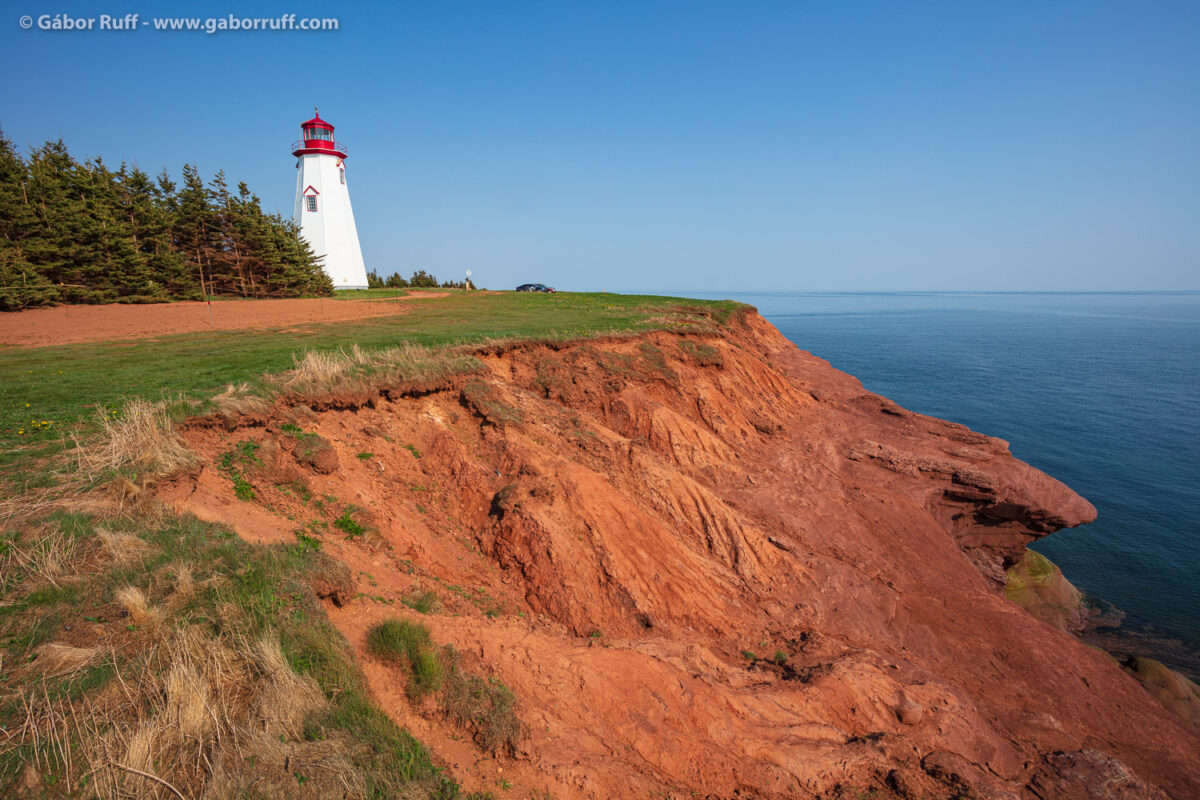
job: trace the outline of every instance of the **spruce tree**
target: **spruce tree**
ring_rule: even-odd
[[[21,159],[10,141],[0,133],[0,310],[12,310],[52,302],[58,295],[57,289],[26,259],[25,250],[30,240],[38,236],[36,216],[27,196],[28,172],[25,162]]]
[[[120,201],[122,212],[128,221],[134,245],[144,258],[146,276],[143,289],[146,299],[163,300],[200,297],[194,282],[188,282],[187,262],[173,246],[173,214],[163,194],[163,177],[157,183],[136,166],[120,173]],[[169,191],[173,191],[173,185],[168,178],[165,185]]]
[[[176,245],[190,264],[197,278],[202,296],[212,294],[211,282],[213,246],[213,217],[209,204],[208,192],[195,165],[185,164],[183,168],[183,182],[176,195],[175,229]]]
[[[233,194],[222,171],[206,187],[194,165],[185,165],[179,186],[165,169],[155,180],[136,166],[111,170],[99,158],[77,163],[62,142],[48,142],[24,159],[0,133],[0,309],[14,309],[52,302],[142,302],[202,298],[206,293],[248,296],[291,296],[332,292],[332,285],[312,251],[292,223],[262,210],[260,201],[243,182]]]

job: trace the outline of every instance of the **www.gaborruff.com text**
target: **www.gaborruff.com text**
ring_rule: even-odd
[[[129,13],[122,16],[102,15],[95,17],[77,17],[66,14],[45,14],[34,17],[27,15],[20,17],[19,24],[24,29],[34,28],[46,31],[130,31],[144,30],[165,31],[191,31],[212,34],[223,32],[284,31],[336,31],[340,28],[339,18],[300,17],[291,13],[269,18],[240,17],[232,14],[222,17],[161,17],[143,18],[138,13]]]

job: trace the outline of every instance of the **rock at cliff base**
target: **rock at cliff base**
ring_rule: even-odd
[[[1122,664],[1122,669],[1139,681],[1147,691],[1166,708],[1194,726],[1200,728],[1200,686],[1179,673],[1172,670],[1160,662],[1150,658],[1136,657],[1129,659]]]
[[[1008,569],[1006,573],[1005,595],[1011,600],[1026,609],[1032,616],[1058,628],[1069,631],[1077,631],[1082,629],[1088,616],[1083,594],[1065,578],[1060,569],[1042,554],[1027,549],[1022,560]]]
[[[923,714],[923,706],[902,693],[896,708],[896,714],[898,719],[902,724],[909,725],[914,725],[921,721]]]

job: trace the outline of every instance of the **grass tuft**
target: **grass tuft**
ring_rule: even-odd
[[[97,439],[84,444],[77,442],[77,456],[81,470],[93,476],[114,472],[129,467],[156,474],[168,474],[191,464],[195,457],[176,435],[167,402],[154,403],[136,398],[126,402],[120,412],[99,413],[101,432]]]
[[[435,349],[407,343],[399,346],[368,350],[354,344],[348,349],[308,351],[294,359],[294,368],[274,378],[280,388],[299,398],[320,399],[328,395],[368,390],[377,386],[405,390],[443,384],[455,376],[479,372],[483,364],[474,356],[446,348]]]
[[[481,749],[491,752],[512,752],[524,730],[516,712],[516,699],[511,689],[497,679],[466,674],[457,663],[457,655],[448,647],[447,656],[450,665],[441,704],[448,716],[460,725],[472,731],[475,742]]]
[[[436,593],[430,590],[415,591],[404,597],[402,601],[404,605],[423,614],[428,614],[440,607],[440,601]]]
[[[374,626],[368,633],[367,642],[369,652],[383,660],[397,663],[409,674],[408,695],[414,699],[418,699],[441,687],[443,675],[443,667],[427,626],[403,620],[391,619]]]

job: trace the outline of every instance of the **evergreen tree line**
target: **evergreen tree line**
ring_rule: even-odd
[[[165,169],[154,179],[134,165],[112,170],[98,158],[80,162],[73,158],[62,141],[49,142],[23,158],[8,139],[0,133],[0,311],[58,303],[158,302],[221,295],[272,297],[331,293],[332,287],[317,258],[291,222],[262,210],[259,199],[242,182],[231,192],[222,171],[206,184],[195,166],[184,165],[181,183],[176,184]]]
[[[476,289],[475,285],[468,279],[461,281],[444,281],[439,283],[436,277],[428,273],[421,268],[413,273],[411,277],[407,279],[396,272],[385,278],[381,276],[374,270],[367,272],[368,288],[441,288]]]

